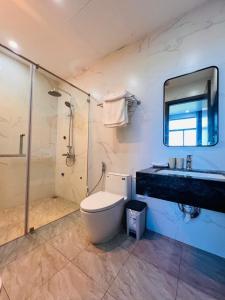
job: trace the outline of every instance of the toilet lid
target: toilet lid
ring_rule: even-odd
[[[86,198],[81,202],[80,206],[83,211],[89,212],[93,212],[102,211],[110,208],[116,205],[121,201],[124,200],[124,197],[120,195],[107,192],[100,191]]]

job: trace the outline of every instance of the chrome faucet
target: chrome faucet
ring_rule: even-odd
[[[186,170],[188,170],[188,171],[192,170],[192,155],[187,155],[186,162]]]

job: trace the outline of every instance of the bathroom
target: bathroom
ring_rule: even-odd
[[[44,4],[26,1],[4,1],[0,5],[1,42],[0,63],[1,154],[15,154],[19,151],[20,135],[25,134],[23,138],[23,153],[28,154],[30,134],[30,158],[13,158],[5,157],[0,159],[0,183],[1,195],[0,206],[1,222],[0,273],[2,284],[0,299],[172,299],[225,299],[225,216],[223,212],[202,207],[199,215],[192,219],[185,219],[176,202],[170,201],[136,193],[136,178],[140,171],[148,168],[155,164],[165,164],[173,157],[184,158],[192,154],[192,168],[199,170],[225,171],[225,106],[224,102],[225,92],[225,2],[221,0],[209,1],[199,0],[185,1],[169,0],[167,5],[164,1],[64,1],[48,1]],[[164,144],[164,84],[167,80],[207,68],[213,66],[218,68],[218,91],[219,105],[218,144],[206,147],[169,147]],[[111,172],[132,176],[132,192],[129,198],[146,203],[146,231],[140,242],[121,233],[106,244],[93,245],[87,237],[80,210],[80,203],[89,195],[105,190],[107,174]],[[140,103],[130,108],[128,125],[120,128],[108,128],[103,125],[103,109],[100,105],[106,96],[124,90],[130,91]],[[71,103],[73,111],[73,142],[75,161],[72,166],[65,165],[69,135],[70,109],[64,102]],[[29,127],[31,77],[33,81],[32,100],[32,127]],[[44,206],[33,211],[33,203],[44,203]],[[51,91],[59,91],[60,97],[50,96]],[[10,214],[9,209],[20,206],[19,211],[15,210]],[[29,185],[29,198],[26,193]]]

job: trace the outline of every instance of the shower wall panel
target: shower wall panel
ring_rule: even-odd
[[[29,69],[29,65],[24,64],[5,54],[0,52],[0,154],[15,154],[19,153],[20,134],[25,134],[24,141],[24,153],[26,153],[27,143],[28,119],[29,97],[29,77],[30,73]],[[11,157],[4,158],[0,157],[0,209],[9,209],[19,205],[24,205],[26,174],[26,157]]]
[[[87,171],[88,127],[89,104],[86,95],[65,84],[60,87],[72,94],[72,98],[62,93],[62,97],[58,104],[57,136],[56,153],[56,175],[55,188],[57,196],[63,197],[78,204],[86,197],[87,185]],[[73,106],[74,115],[73,132],[73,136],[75,152],[75,164],[71,167],[66,166],[65,157],[61,155],[67,152],[69,120],[69,112],[68,107],[65,106],[65,101],[70,101]]]
[[[48,92],[56,83],[38,70],[36,70],[34,84],[33,102],[32,123],[32,135],[31,158],[30,196],[30,201],[38,200],[55,196],[55,175],[56,153],[57,127],[57,119],[58,101],[51,97]]]

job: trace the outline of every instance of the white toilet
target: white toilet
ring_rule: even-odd
[[[90,240],[92,243],[96,244],[108,241],[112,238],[119,232],[121,225],[124,208],[126,201],[130,199],[131,193],[131,176],[123,174],[115,173],[107,173],[105,185],[105,191],[101,191],[89,196],[82,201],[80,205],[81,215],[86,225]]]

